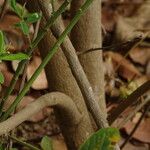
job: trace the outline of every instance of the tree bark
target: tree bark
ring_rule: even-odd
[[[56,115],[58,120],[60,123],[60,127],[67,144],[68,148],[69,149],[74,150],[78,148],[93,132],[93,130],[88,112],[82,95],[80,90],[72,74],[68,64],[64,55],[60,47],[57,53],[56,53],[48,64],[45,69],[49,85],[49,90],[52,91],[57,91],[62,92],[66,94],[72,98],[77,107],[79,111],[83,116],[83,118],[80,124],[75,126],[67,126],[66,128],[66,122],[62,123],[62,118],[63,114],[59,112],[59,110],[56,111]],[[49,30],[43,40],[40,42],[39,47],[40,52],[43,59],[47,54],[48,52],[56,41],[55,37],[52,34],[50,30]],[[30,8],[29,6],[30,11],[39,11],[38,6],[36,6],[37,2],[38,1],[34,0],[29,2]],[[44,27],[45,22],[44,18],[41,22],[40,28]]]
[[[80,19],[71,32],[71,39],[74,46],[76,50],[80,52],[88,49],[101,47],[102,40],[101,35],[101,5],[100,0],[95,0],[87,11]],[[79,59],[90,82],[94,92],[97,100],[101,109],[104,113],[106,118],[106,108],[104,92],[104,73],[103,68],[102,51],[96,51],[88,53],[81,55],[79,55]],[[86,0],[73,0],[71,6],[71,11],[73,17],[75,13],[85,1]]]

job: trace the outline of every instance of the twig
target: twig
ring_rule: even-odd
[[[129,41],[120,43],[116,43],[112,45],[103,47],[95,48],[90,49],[82,51],[82,52],[77,51],[77,55],[80,55],[94,51],[101,50],[112,50],[112,51],[116,49],[124,49],[120,51],[122,51],[126,50],[127,51],[131,49],[134,45],[140,41],[141,41],[142,37],[140,35],[139,37],[135,37],[135,38]]]
[[[29,60],[27,60],[26,65],[24,67],[23,75],[21,81],[22,81],[20,87],[19,93],[20,93],[24,86],[26,77],[27,73],[26,75],[27,69],[27,67],[29,63]],[[39,20],[38,20],[37,24],[36,22],[35,30],[33,38],[34,41],[37,37],[38,31],[39,31],[39,27],[41,19]],[[31,45],[31,41],[30,37],[28,38],[29,40],[30,45]],[[41,15],[41,12],[40,13]]]
[[[1,118],[1,122],[2,121],[6,120],[11,113],[12,113],[16,106],[21,100],[23,97],[28,91],[32,84],[38,76],[40,73],[50,60],[57,51],[59,47],[63,42],[67,35],[72,29],[76,23],[77,23],[80,18],[88,8],[93,1],[94,0],[86,0],[84,4],[81,7],[76,13],[76,14],[73,19],[72,19],[70,23],[64,31],[60,36],[57,41],[47,55],[43,60],[39,67],[37,69],[34,73],[30,79],[26,84],[23,89],[20,93],[16,98],[15,100],[2,116]],[[90,91],[93,89],[89,89]]]
[[[112,113],[108,116],[108,120],[111,125],[118,117],[120,115],[125,111],[125,109],[132,105],[133,103],[137,102],[139,97],[141,96],[149,90],[150,90],[150,80],[149,80],[146,82],[138,88],[130,95],[129,95],[127,99],[121,101],[121,102],[117,108],[111,112]]]
[[[142,120],[149,109],[149,108],[148,104],[145,109],[140,118],[131,132],[128,137],[121,146],[120,148],[123,149],[128,142],[132,137],[135,132],[139,126]]]
[[[41,23],[41,18],[37,21],[35,28],[34,37],[33,35],[33,39],[34,41],[37,37],[39,31],[40,21]],[[40,14],[42,17],[42,12],[40,12]]]
[[[20,144],[29,148],[33,150],[40,150],[40,149],[32,145],[21,140],[13,136],[11,136],[9,135],[10,138]]]
[[[45,107],[49,106],[59,108],[60,110],[66,118],[67,120],[68,118],[68,122],[65,123],[68,124],[72,124],[77,125],[80,121],[82,117],[78,110],[77,109],[72,99],[66,95],[62,93],[58,92],[53,92],[48,94],[47,94],[40,97],[35,101],[29,104],[23,109],[5,121],[4,120],[1,124],[0,122],[0,135],[6,134],[7,133],[18,126],[19,125],[23,122],[25,121],[32,116],[37,113]]]
[[[70,67],[75,78],[85,99],[85,103],[87,104],[88,108],[92,114],[93,117],[96,123],[99,128],[106,127],[108,127],[108,124],[104,114],[102,113],[105,113],[101,111],[97,101],[96,101],[94,93],[90,84],[87,78],[79,61],[74,48],[68,36],[67,35],[63,43],[62,44],[62,49],[70,66]],[[61,20],[57,20],[53,26],[51,26],[51,29],[55,37],[57,38],[60,36],[64,29],[63,25],[61,22]],[[42,0],[38,0],[42,11],[47,21],[49,19],[50,15],[49,9],[46,4],[45,6]]]
[[[58,17],[65,9],[69,3],[67,0],[60,6],[60,7],[52,16],[48,21],[44,28],[40,31],[39,31],[37,36],[35,40],[34,39],[30,46],[28,50],[27,51],[29,56],[31,56],[31,55],[38,44],[44,36],[49,28],[55,21]],[[18,78],[23,71],[24,67],[26,64],[28,60],[24,60],[20,62],[14,75],[11,81],[9,86],[4,94],[4,95],[1,101],[0,108],[0,117],[2,114],[2,110],[5,102],[8,98],[10,94],[11,94],[18,79]]]
[[[114,127],[121,128],[127,123],[125,122],[128,122],[140,109],[150,101],[150,96],[149,96],[143,100],[144,101],[140,103],[142,104],[140,104],[135,108],[134,109],[128,116],[124,118],[122,122],[118,123],[120,124]]]

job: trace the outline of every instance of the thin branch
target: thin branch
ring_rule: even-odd
[[[31,149],[32,150],[40,150],[40,149],[30,144],[20,140],[21,139],[15,138],[17,137],[11,136],[9,134],[10,139],[11,139],[22,145],[23,145]]]
[[[28,50],[27,51],[29,56],[31,56],[31,55],[36,47],[37,47],[38,44],[44,36],[49,28],[55,21],[58,17],[65,9],[68,6],[69,2],[70,1],[66,0],[60,7],[52,16],[48,21],[47,23],[41,31],[39,31],[37,36],[32,42]],[[14,75],[12,79],[8,88],[7,88],[1,101],[0,108],[0,115],[1,117],[3,107],[5,102],[8,98],[10,94],[11,94],[18,79],[20,75],[23,71],[24,67],[26,64],[28,60],[24,60],[20,62]]]
[[[140,42],[143,38],[142,36],[137,36],[139,37],[136,37],[133,39],[125,42],[112,44],[113,45],[103,47],[95,48],[90,49],[82,51],[83,52],[77,51],[77,55],[81,55],[91,52],[99,50],[112,50],[112,51],[117,49],[121,49],[121,51],[129,51],[135,44]]]
[[[104,114],[105,113],[101,111],[97,101],[96,101],[94,93],[90,84],[80,63],[77,56],[74,48],[68,36],[67,35],[63,43],[62,44],[62,49],[70,66],[70,67],[75,78],[85,99],[85,103],[86,103],[88,108],[92,114],[94,119],[96,123],[99,128],[104,127],[108,127],[108,124]],[[51,26],[52,31],[55,37],[57,38],[60,36],[64,29],[63,24],[60,19],[59,21],[58,19],[53,26]],[[49,8],[47,5],[46,6],[42,0],[38,0],[42,11],[44,16],[45,16],[46,20],[48,20],[50,16]]]
[[[130,95],[129,95],[127,99],[121,101],[121,102],[117,108],[111,112],[112,113],[108,116],[108,120],[111,125],[118,117],[120,115],[124,112],[126,108],[127,108],[136,102],[137,102],[139,97],[141,96],[149,90],[150,90],[150,80],[149,80],[146,82],[138,88]]]
[[[149,109],[149,106],[146,106],[146,107],[140,118],[133,129],[128,137],[121,146],[121,149],[123,149],[128,142],[132,137],[135,132],[139,126],[142,120]]]
[[[57,51],[60,46],[63,42],[67,35],[72,29],[76,23],[77,23],[80,18],[88,8],[93,1],[94,0],[87,0],[76,13],[76,14],[64,31],[60,36],[56,42],[50,50],[46,57],[45,57],[40,65],[34,73],[30,79],[26,84],[23,89],[16,98],[15,100],[2,116],[1,119],[1,121],[3,121],[7,119],[9,115],[13,112],[17,104],[21,101],[24,96],[28,91],[30,88],[32,84],[41,72],[43,69],[51,59],[53,56]],[[91,89],[87,90],[91,92],[93,90]]]
[[[15,128],[23,122],[25,121],[32,116],[37,113],[45,107],[49,106],[57,108],[62,112],[65,117],[66,115],[66,120],[67,120],[66,124],[73,125],[77,125],[81,120],[81,115],[74,104],[72,99],[68,96],[62,93],[58,92],[53,92],[42,96],[35,101],[29,104],[23,109],[5,121],[4,120],[1,124],[0,122],[0,135],[6,134],[7,133]]]
[[[148,98],[143,99],[143,100],[140,105],[139,103],[138,105],[135,109],[134,107],[134,111],[133,109],[131,113],[130,111],[130,114],[126,117],[122,120],[124,121],[122,121],[116,126],[115,127],[119,128],[119,129],[123,127],[126,123],[127,122],[138,112],[141,108],[149,102],[150,102],[150,96],[146,97]]]

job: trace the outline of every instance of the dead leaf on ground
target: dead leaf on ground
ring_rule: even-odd
[[[148,63],[147,64],[146,69],[146,73],[150,78],[150,59]]]
[[[146,143],[150,143],[150,118],[144,118],[136,131],[133,136],[133,138],[137,139],[138,140]],[[131,121],[129,121],[124,127],[126,132],[128,133],[126,134],[130,134],[130,133],[135,125],[135,123]]]
[[[10,72],[8,71],[3,71],[2,69],[2,72],[4,76],[4,81],[3,85],[5,88],[11,85],[10,84],[10,83],[14,75]],[[21,82],[21,80],[19,79],[16,84],[14,88],[15,90],[19,91]]]
[[[137,63],[142,64],[140,65],[145,65],[148,61],[149,59],[150,61],[150,48],[146,48],[138,47],[134,49],[130,52],[130,54],[129,55],[134,62]]]
[[[141,74],[137,69],[130,61],[126,59],[120,54],[113,52],[106,52],[105,55],[105,57],[110,57],[112,60],[115,71],[117,69],[118,74],[124,78],[130,81],[131,80],[136,77],[142,76],[141,75]]]
[[[25,36],[22,34],[21,30],[15,27],[14,25],[20,21],[20,20],[17,16],[13,15],[9,15],[7,14],[0,23],[0,30],[4,31],[5,33],[6,38],[6,42],[8,46],[8,48],[9,50],[14,52],[15,51],[21,50],[26,47],[28,46],[25,44],[27,44]]]
[[[39,90],[43,89],[47,89],[48,87],[48,83],[46,77],[45,71],[43,69],[42,71],[35,81],[33,83],[31,87],[34,89]],[[33,56],[33,58],[29,64],[27,68],[27,80],[29,80],[38,67],[41,63],[42,62],[41,58],[37,56]]]
[[[131,143],[132,142],[128,142],[123,149],[124,150],[149,150],[149,149],[148,145],[143,145],[145,144],[140,145],[136,145]],[[122,139],[120,143],[122,143],[123,143],[124,139]],[[120,145],[121,145],[122,144],[120,144]]]
[[[67,147],[63,138],[59,136],[54,136],[56,137],[52,137],[53,149],[56,150],[67,150]]]

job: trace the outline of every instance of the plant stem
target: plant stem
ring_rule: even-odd
[[[143,106],[150,102],[150,96],[148,96],[148,97],[142,100],[141,105],[140,103],[137,107],[133,108],[134,110],[130,113],[129,113],[127,117],[126,115],[122,122],[119,123],[116,127],[120,129],[121,128],[135,115]]]
[[[148,91],[150,88],[150,80],[148,80],[148,81],[144,83],[144,84],[139,87],[127,97],[127,99],[121,101],[121,102],[116,109],[112,111],[110,115],[108,117],[109,124],[112,125],[113,123],[125,110],[127,108],[133,104],[138,101],[138,98]]]
[[[21,140],[13,136],[9,136],[10,138],[18,143],[31,149],[32,150],[40,150],[40,149],[32,145]]]
[[[53,24],[60,14],[64,11],[67,6],[68,6],[69,2],[70,1],[66,0],[60,7],[51,17],[46,24],[44,28],[40,31],[39,32],[36,38],[34,39],[29,48],[27,51],[27,53],[30,57],[31,55],[38,44],[44,36],[51,25],[53,25]],[[27,61],[29,60],[24,60],[20,62],[14,75],[11,81],[9,86],[6,91],[1,101],[0,108],[0,117],[2,114],[2,110],[5,102],[8,98],[10,94],[11,94],[18,79],[20,75],[23,71]]]
[[[20,93],[15,100],[7,110],[3,116],[1,117],[1,121],[3,121],[7,119],[8,117],[13,111],[18,103],[20,102],[23,97],[28,91],[34,81],[38,76],[42,70],[50,60],[56,52],[57,51],[59,47],[62,43],[67,35],[72,29],[77,22],[93,1],[94,0],[86,0],[85,2],[77,12],[76,14],[70,23],[64,31],[60,36],[57,41],[47,55],[43,60],[39,67],[37,69],[34,73],[30,79],[26,84],[23,89]]]

